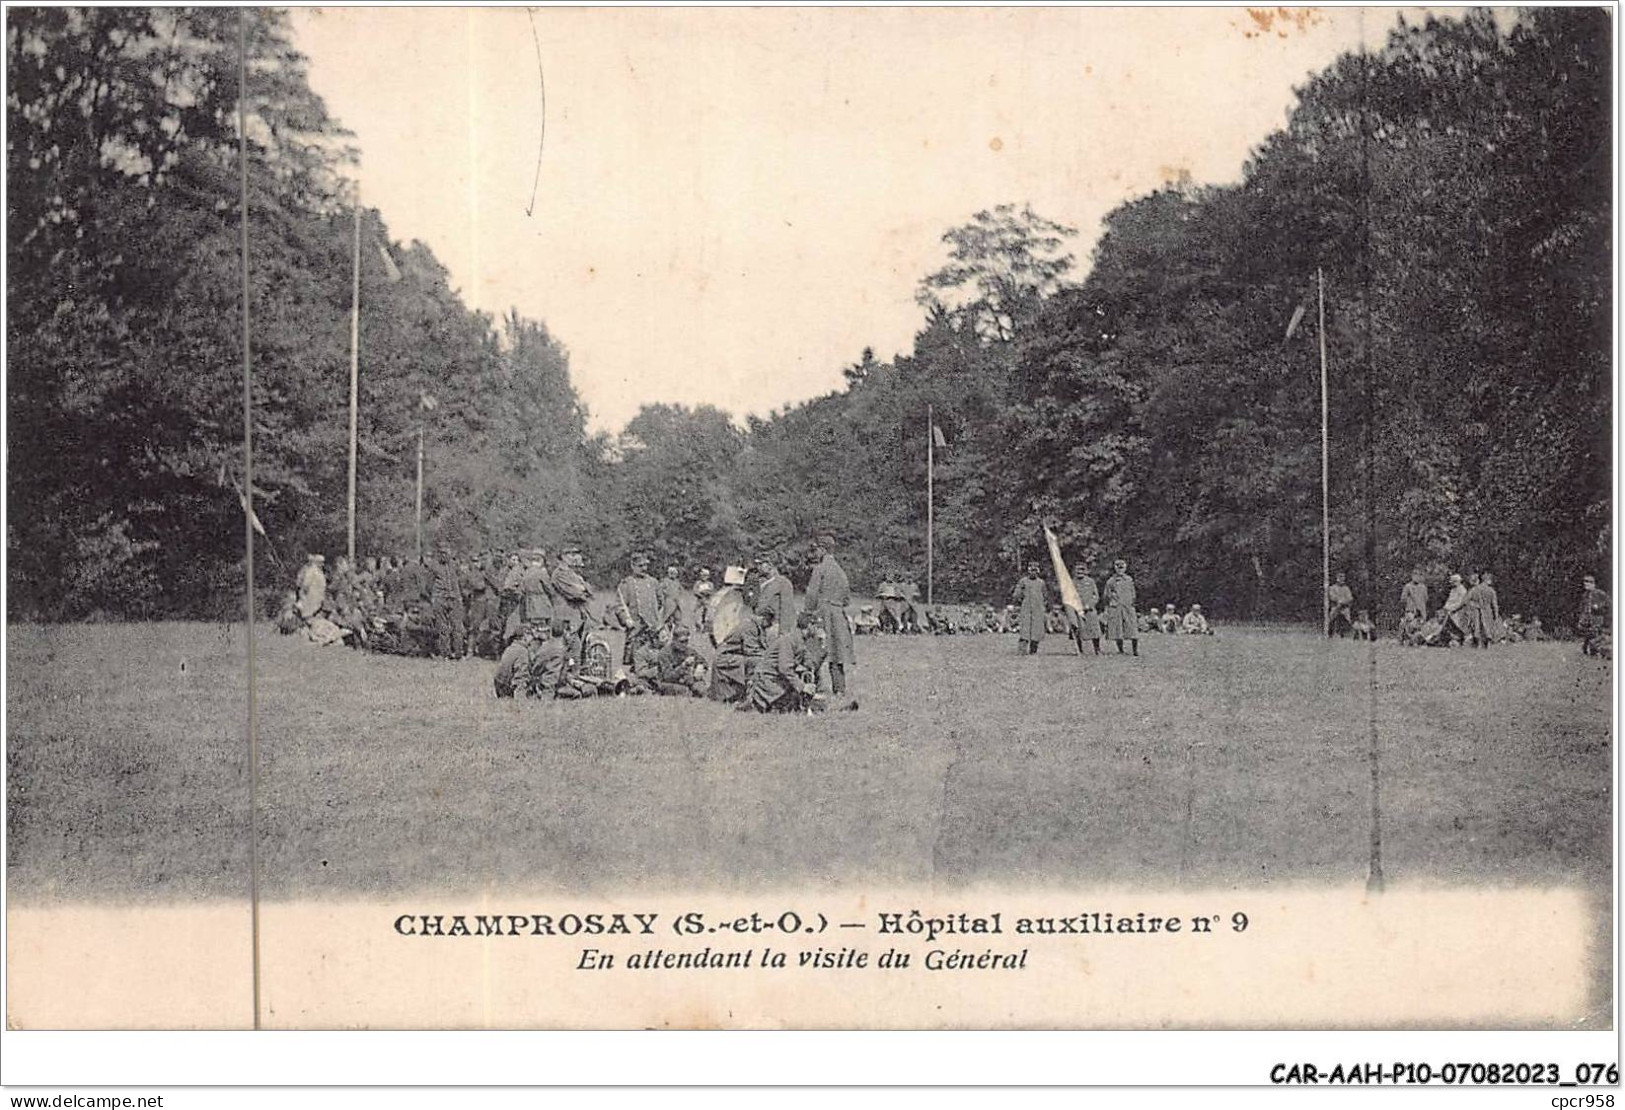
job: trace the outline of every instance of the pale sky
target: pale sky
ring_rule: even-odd
[[[645,402],[711,403],[742,417],[839,389],[842,369],[870,345],[882,359],[909,350],[922,315],[913,298],[918,281],[945,261],[942,233],[980,209],[1011,201],[1081,229],[1076,254],[1085,264],[1102,215],[1186,171],[1200,184],[1237,181],[1248,150],[1285,121],[1294,86],[1364,39],[1379,44],[1396,17],[1395,9],[1322,8],[1257,19],[1245,9],[1073,9],[1043,9],[500,9],[398,8],[296,9],[297,44],[310,56],[310,83],[357,139],[364,201],[380,210],[396,239],[428,243],[472,307],[541,318],[570,350],[572,376],[597,429],[618,430]],[[528,215],[543,117],[532,17],[545,75],[546,133],[533,212]]]

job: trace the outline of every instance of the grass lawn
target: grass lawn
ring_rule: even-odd
[[[1492,882],[1577,885],[1604,894],[1611,881],[1610,669],[1569,644],[1512,645],[1478,653],[1324,641],[1308,632],[1227,628],[1216,638],[1147,636],[1141,658],[1078,658],[1055,636],[1037,657],[1017,658],[1012,636],[862,638],[854,681],[860,712],[791,718],[744,715],[707,702],[635,697],[569,704],[495,701],[488,665],[379,657],[278,636],[261,626],[258,699],[263,890],[270,897],[316,897],[418,890],[829,887],[860,884],[1239,885],[1361,882],[1371,853],[1371,735],[1380,750],[1382,862],[1389,884]],[[164,624],[8,628],[8,856],[13,897],[155,901],[246,894],[248,858],[244,654],[240,627]]]

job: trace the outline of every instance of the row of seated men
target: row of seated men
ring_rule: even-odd
[[[745,711],[776,713],[821,711],[829,705],[830,675],[826,633],[814,612],[783,620],[775,605],[755,610],[744,589],[744,571],[730,567],[724,586],[710,598],[703,621],[706,631],[697,635],[687,622],[673,621],[659,628],[647,627],[628,637],[621,668],[612,668],[608,641],[588,631],[582,636],[554,622],[527,621],[503,653],[492,683],[497,696],[571,700],[607,695],[632,696],[705,697]]]
[[[275,623],[285,633],[301,632],[317,643],[341,643],[378,652],[423,657],[496,659],[518,633],[528,579],[546,575],[546,553],[537,548],[501,554],[486,552],[472,558],[454,559],[447,550],[437,550],[428,561],[370,557],[357,569],[340,555],[329,578],[322,554],[311,554],[298,576],[295,590],[284,595]],[[709,569],[701,568],[681,582],[676,566],[657,585],[662,613],[685,620],[698,631],[698,614],[713,590]],[[611,611],[605,619],[612,621],[619,615]]]

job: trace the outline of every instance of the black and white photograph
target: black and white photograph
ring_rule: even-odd
[[[1614,1030],[1615,999],[1613,8],[6,7],[6,1025],[13,1030]],[[1605,1064],[1486,1055],[1463,1083],[1618,1084]],[[1286,1062],[1245,1082],[1325,1083]]]

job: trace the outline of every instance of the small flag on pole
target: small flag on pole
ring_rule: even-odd
[[[938,449],[943,449],[947,447],[945,438],[939,426],[932,424],[932,431],[934,446]]]
[[[249,517],[252,528],[258,534],[268,539],[267,533],[257,515],[251,509],[247,498],[241,486],[236,479],[232,477],[232,484],[236,491],[243,510]]]
[[[402,274],[385,245],[381,242],[376,242],[375,244],[384,264],[390,283],[400,282]]]
[[[1304,317],[1306,310],[1304,304],[1299,304],[1295,309],[1285,333],[1285,338],[1289,340],[1293,337]]]
[[[1044,532],[1063,605],[1076,613],[1081,613],[1083,606],[1075,584],[1061,554],[1057,537],[1049,527],[1045,525]]]

